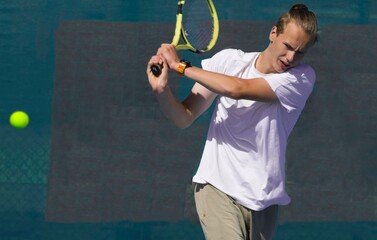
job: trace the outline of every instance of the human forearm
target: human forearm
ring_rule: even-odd
[[[215,93],[228,97],[237,98],[236,92],[240,92],[236,88],[242,86],[239,78],[207,71],[196,67],[192,67],[185,70],[185,76],[199,83]]]
[[[170,88],[167,86],[163,92],[157,93],[156,94],[157,99],[164,114],[175,126],[182,129],[188,127],[193,121],[193,117],[192,115],[185,105],[176,98],[173,94]]]
[[[276,95],[269,85],[266,80],[262,78],[244,79],[201,69],[196,67],[191,67],[185,69],[184,75],[187,77],[204,86],[208,89],[220,95],[228,97],[235,99],[246,99],[258,101],[276,101],[277,99]],[[176,69],[178,64],[174,64],[171,68]]]

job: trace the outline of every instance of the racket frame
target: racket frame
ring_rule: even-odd
[[[176,50],[189,50],[195,53],[202,53],[210,51],[215,45],[217,41],[219,34],[219,22],[217,13],[214,5],[212,0],[206,0],[212,18],[213,24],[213,29],[211,41],[205,49],[197,49],[192,46],[188,40],[186,36],[183,24],[183,12],[185,0],[179,0],[178,5],[176,17],[176,22],[174,36],[171,44],[175,46]],[[150,67],[153,73],[157,78],[161,73],[162,66],[158,64],[154,64]],[[184,44],[178,44],[182,37]]]
[[[211,40],[206,49],[197,49],[191,45],[189,41],[186,36],[184,27],[182,23],[183,19],[183,12],[185,0],[181,0],[179,1],[178,2],[178,7],[176,17],[176,22],[175,33],[171,44],[175,46],[177,50],[189,50],[195,53],[203,53],[211,50],[215,45],[217,41],[219,34],[219,22],[217,13],[212,0],[206,0],[212,18],[213,24],[213,31]],[[178,44],[181,38],[183,39],[184,43],[185,44]]]

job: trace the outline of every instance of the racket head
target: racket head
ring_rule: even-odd
[[[196,53],[203,53],[211,50],[216,43],[219,33],[219,22],[216,10],[212,0],[178,0],[178,7],[176,17],[176,22],[175,31],[172,43],[176,48],[178,50],[189,50]],[[152,73],[157,77],[161,74],[162,66],[154,63],[151,67]],[[184,43],[179,45],[180,38]]]
[[[179,1],[178,5],[176,27],[175,35],[172,43],[176,46],[177,50],[190,50],[197,53],[201,53],[206,52],[212,49],[216,43],[219,33],[219,22],[216,10],[212,0],[189,0],[185,1]],[[184,44],[178,44],[180,38],[183,40]]]

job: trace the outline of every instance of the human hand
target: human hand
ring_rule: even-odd
[[[174,45],[170,44],[162,44],[160,48],[158,49],[157,54],[157,55],[163,57],[165,60],[166,58],[167,65],[169,68],[173,70],[177,70],[180,60],[180,58],[178,57],[176,49]]]
[[[155,55],[157,56],[152,56],[148,63],[146,71],[148,77],[149,83],[155,93],[160,94],[164,92],[168,85],[168,68],[163,66],[168,66],[167,60],[163,58],[162,55]],[[161,73],[159,76],[155,76],[151,70],[151,66],[155,64],[157,64],[161,66]]]

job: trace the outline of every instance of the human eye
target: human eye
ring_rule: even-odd
[[[284,43],[285,47],[289,50],[290,50],[294,49],[287,43]]]

